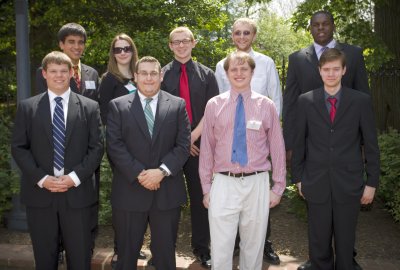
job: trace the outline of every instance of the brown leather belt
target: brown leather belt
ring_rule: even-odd
[[[236,178],[241,178],[245,177],[250,176],[261,173],[264,173],[264,171],[254,171],[256,172],[244,173],[245,172],[240,173],[224,172],[218,172],[221,174]]]

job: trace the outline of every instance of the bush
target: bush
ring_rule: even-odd
[[[5,212],[12,208],[11,199],[14,194],[18,193],[19,189],[19,176],[17,172],[11,168],[11,149],[10,145],[11,131],[12,123],[9,116],[4,115],[2,112],[0,115],[0,217],[3,221],[3,216]]]
[[[112,210],[110,198],[111,196],[112,174],[112,171],[109,164],[106,153],[101,163],[100,179],[100,183],[99,206],[99,225],[110,225],[112,222]]]
[[[391,129],[386,133],[379,135],[378,139],[380,150],[381,172],[379,187],[377,192],[380,199],[382,199],[389,211],[393,216],[395,221],[400,222],[400,150],[400,135],[398,131],[393,129]]]

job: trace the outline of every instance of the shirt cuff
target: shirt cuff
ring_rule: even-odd
[[[48,176],[49,175],[45,175],[37,184],[40,188],[43,188],[43,184],[45,180]]]
[[[78,187],[81,183],[80,179],[79,178],[75,172],[73,171],[67,175],[70,176],[75,185],[75,187]]]
[[[167,176],[170,176],[171,174],[171,172],[165,164],[164,163],[159,166],[164,169],[168,174]]]
[[[276,194],[280,196],[282,196],[283,193],[286,187],[287,186],[283,183],[284,184],[280,183],[274,183],[274,186],[272,187],[272,191]]]

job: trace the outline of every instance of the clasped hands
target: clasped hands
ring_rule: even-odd
[[[51,192],[64,192],[68,191],[68,189],[75,186],[74,182],[69,175],[63,175],[58,177],[52,176],[47,176],[45,180],[44,181],[42,186]]]
[[[152,169],[144,170],[141,172],[137,178],[140,184],[147,189],[150,190],[154,191],[159,189],[160,187],[160,182],[163,180],[164,176],[162,172],[159,168],[155,168],[157,169]]]

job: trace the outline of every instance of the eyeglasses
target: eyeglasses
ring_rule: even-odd
[[[133,52],[132,46],[126,46],[124,47],[114,47],[113,49],[113,53],[116,54],[121,54],[123,50],[126,53]]]
[[[185,39],[181,40],[176,40],[170,41],[171,44],[175,46],[179,46],[182,42],[182,44],[186,45],[192,42],[192,40],[190,39]]]
[[[251,34],[251,32],[247,30],[243,31],[244,32],[237,30],[239,31],[235,31],[234,34],[236,36],[241,36],[243,34],[245,36],[247,36]]]
[[[153,79],[157,77],[160,73],[158,72],[150,72],[150,73],[143,71],[139,71],[141,72],[136,73],[140,76],[144,78],[147,78],[149,76]]]

